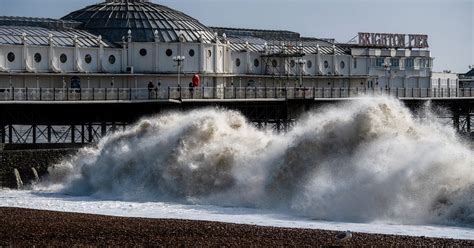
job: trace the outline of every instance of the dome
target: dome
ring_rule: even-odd
[[[161,5],[155,4],[147,0],[107,0],[105,2],[89,6],[71,13],[60,19],[76,21],[82,23],[78,28],[99,35],[112,42],[121,42],[123,37],[128,37],[128,30],[131,30],[132,40],[138,42],[150,42],[155,41],[155,34],[160,42],[169,42],[178,41],[181,33],[185,42],[200,42],[201,38],[205,41],[211,41],[214,35],[208,28],[195,19],[183,13]]]

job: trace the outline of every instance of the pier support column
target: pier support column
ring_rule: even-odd
[[[454,127],[457,131],[458,133],[460,130],[460,116],[459,114],[455,114],[454,116],[453,114],[453,125]]]
[[[85,144],[86,135],[85,130],[85,126],[83,123],[81,126],[81,143],[84,144]]]
[[[106,136],[107,132],[107,125],[104,121],[102,124],[101,122],[101,136],[104,137]]]
[[[32,125],[32,143],[35,144],[37,143],[37,125],[33,124],[35,125]]]
[[[71,143],[73,143],[74,145],[75,141],[75,125],[71,125],[70,130],[71,130],[70,135],[71,133]]]
[[[8,127],[9,130],[8,131],[9,135],[8,133],[9,137],[9,144],[13,144],[13,125],[11,124],[9,124]]]
[[[5,125],[4,123],[0,123],[0,139],[1,139],[0,141],[3,145],[5,142],[6,134],[5,129]]]
[[[50,145],[52,142],[52,129],[51,125],[48,125],[47,128],[47,141]]]
[[[93,141],[93,132],[92,123],[89,123],[88,126],[88,143],[92,143]]]

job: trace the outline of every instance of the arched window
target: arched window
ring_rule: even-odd
[[[67,55],[65,54],[61,54],[60,57],[60,62],[62,63],[66,63],[67,61]]]
[[[259,67],[260,62],[258,61],[260,60],[256,59],[254,61],[254,65],[255,67]]]
[[[345,68],[345,63],[346,62],[342,61],[340,63],[340,68],[343,69]]]
[[[194,57],[195,53],[196,52],[192,49],[189,50],[189,55],[190,57]]]
[[[235,64],[238,68],[241,64],[241,62],[239,58],[237,58],[235,62]]]
[[[109,63],[111,64],[115,64],[116,60],[116,57],[114,55],[110,55],[109,58]]]
[[[324,68],[329,68],[329,64],[328,61],[324,61]]]
[[[36,53],[34,56],[34,59],[36,63],[40,63],[42,59],[42,57],[40,53]]]
[[[11,53],[8,53],[7,58],[9,62],[13,62],[15,59],[15,54],[13,52],[9,52]]]
[[[92,62],[92,58],[90,54],[87,54],[85,57],[85,61],[88,65],[89,64]]]
[[[310,60],[307,61],[307,66],[308,68],[312,68],[312,61]]]

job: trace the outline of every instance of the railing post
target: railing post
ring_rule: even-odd
[[[25,100],[28,101],[28,87],[26,87],[25,92]]]
[[[82,101],[82,88],[80,88],[79,91],[79,100]]]
[[[121,89],[117,88],[117,94],[116,92],[117,96],[117,101],[121,100],[120,99],[120,90]]]
[[[55,88],[53,88],[53,101],[55,101],[56,97],[55,96],[55,92],[56,94]]]
[[[107,89],[109,88],[105,88],[104,98],[107,102],[107,94],[108,90]]]
[[[129,101],[133,100],[132,99],[132,90],[133,89],[129,88]],[[156,92],[156,94],[157,94],[157,93]]]
[[[170,99],[170,86],[168,86],[168,94],[167,92],[168,97],[166,98]],[[204,95],[204,92],[203,93]]]
[[[66,88],[66,101],[69,101],[69,88]]]
[[[15,99],[15,91],[14,87],[11,87],[11,100],[14,101]]]
[[[39,88],[39,97],[40,95],[39,100],[42,101],[42,88]]]

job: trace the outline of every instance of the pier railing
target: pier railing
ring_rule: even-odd
[[[474,89],[470,88],[453,89],[421,88],[325,88],[303,87],[166,87],[152,89],[142,88],[6,88],[0,89],[0,101],[129,101],[197,99],[310,99],[333,98],[350,98],[368,96],[390,96],[398,98],[455,98],[474,97]]]

